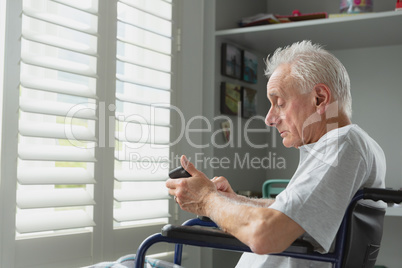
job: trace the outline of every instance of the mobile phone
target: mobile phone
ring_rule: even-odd
[[[174,169],[169,172],[169,177],[172,179],[180,178],[184,178],[191,177],[191,175],[181,166],[178,167]]]

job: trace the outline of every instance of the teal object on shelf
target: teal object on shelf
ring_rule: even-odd
[[[290,180],[288,179],[272,179],[265,181],[262,188],[263,198],[273,198],[285,189]]]

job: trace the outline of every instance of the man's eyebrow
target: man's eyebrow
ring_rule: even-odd
[[[288,96],[284,90],[281,90],[281,88],[277,88],[273,89],[269,92],[267,96],[269,97],[282,98],[287,98],[287,96]]]
[[[279,92],[276,90],[274,90],[270,92],[269,91],[268,96],[272,97],[276,97],[280,96]]]

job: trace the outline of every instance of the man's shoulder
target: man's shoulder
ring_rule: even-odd
[[[336,139],[339,141],[346,141],[354,145],[374,144],[378,145],[376,141],[365,131],[362,128],[355,124],[351,124],[349,125],[335,129],[327,133],[325,139],[329,140],[332,139]]]
[[[353,124],[355,125],[350,125],[347,132],[345,134],[345,140],[349,142],[352,146],[361,148],[367,150],[377,149],[381,149],[377,142],[364,130],[357,125]]]
[[[371,163],[373,159],[377,159],[379,161],[385,161],[385,156],[383,151],[380,145],[364,130],[357,125],[351,125],[345,132],[343,137],[344,143],[348,145],[346,150],[350,152],[353,151],[354,154],[358,153],[367,161]]]
[[[328,132],[324,137],[327,139],[334,139],[332,138],[340,139],[344,139],[348,137],[351,137],[356,138],[360,136],[364,133],[365,133],[363,129],[361,129],[358,125],[354,124],[350,124],[342,127],[336,128]]]
[[[365,131],[356,124],[352,124],[339,128],[333,129],[325,135],[315,144],[314,149],[321,152],[325,152],[325,155],[340,154],[344,155],[344,156],[349,154],[353,155],[360,154],[364,159],[372,155],[382,156],[384,154],[383,151],[377,142]]]

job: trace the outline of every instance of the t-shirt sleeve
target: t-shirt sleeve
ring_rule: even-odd
[[[354,149],[352,145],[347,141],[340,143],[336,140],[336,146],[325,146],[324,150],[318,149],[318,154],[309,153],[304,160],[303,165],[300,165],[288,186],[283,192],[276,197],[276,201],[270,207],[282,212],[299,224],[315,242],[316,250],[323,253],[328,252],[335,237],[347,207],[354,194],[362,185],[362,181],[366,176],[366,164],[363,157],[359,151]]]

